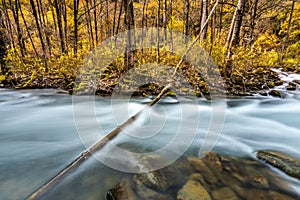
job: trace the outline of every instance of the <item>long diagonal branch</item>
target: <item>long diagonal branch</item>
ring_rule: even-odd
[[[26,200],[34,200],[43,195],[53,187],[56,185],[73,170],[86,160],[94,153],[104,147],[108,142],[114,138],[120,133],[122,129],[136,120],[138,116],[144,111],[142,110],[138,112],[138,113],[131,117],[125,122],[121,125],[117,127],[103,138],[91,147],[85,151],[56,175],[43,185],[30,195]],[[208,17],[204,25],[201,29],[198,36],[192,42],[187,50],[178,63],[171,78],[170,83],[163,88],[156,98],[154,98],[150,103],[149,101],[148,106],[150,107],[156,104],[169,90],[173,85],[172,81],[178,69],[183,62],[187,55],[191,50],[192,48],[200,38],[200,36],[216,8],[220,0],[217,0]]]

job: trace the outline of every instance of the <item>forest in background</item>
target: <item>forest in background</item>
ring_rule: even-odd
[[[82,63],[89,53],[106,39],[127,30],[144,27],[160,27],[178,31],[195,38],[202,28],[201,36],[198,41],[207,51],[219,67],[222,74],[227,81],[229,89],[233,88],[231,93],[242,94],[251,91],[256,91],[273,87],[281,83],[270,70],[270,68],[283,68],[283,71],[300,72],[300,3],[296,0],[220,0],[211,17],[208,19],[216,0],[104,0],[1,0],[0,11],[0,60],[1,64],[0,83],[2,87],[25,88],[61,88],[71,91],[75,85],[75,78]],[[103,85],[99,85],[99,91],[109,94],[124,71],[141,64],[148,63],[158,63],[174,67],[180,58],[162,50],[158,44],[158,48],[140,52],[134,52],[134,56],[127,55],[115,61],[113,65],[109,66],[101,78]],[[157,35],[153,32],[153,37],[158,37],[157,41],[162,42],[172,38],[172,31]],[[193,78],[189,80],[203,92],[207,90],[202,80]]]

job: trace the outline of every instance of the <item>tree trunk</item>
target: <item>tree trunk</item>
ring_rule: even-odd
[[[102,5],[103,2],[100,3],[99,11],[100,21],[99,19],[100,24],[100,28],[99,26],[100,32],[100,40],[104,39],[103,38],[104,33],[103,32],[103,15],[102,17],[103,9],[103,3]]]
[[[74,23],[74,52],[75,56],[77,55],[78,47],[78,12],[79,0],[73,0],[73,7],[74,5],[73,9],[74,19],[73,17]]]
[[[112,35],[115,35],[115,31],[116,21],[117,5],[118,1],[116,0],[115,1],[114,7],[113,22],[112,27],[113,27],[112,31]]]
[[[96,0],[93,1],[94,13],[93,11],[94,17],[94,26],[95,36],[96,44],[97,46],[99,42],[98,27],[97,12],[97,5]]]
[[[250,29],[250,33],[249,38],[250,36],[250,43],[249,41],[250,46],[252,46],[254,42],[254,33],[256,22],[255,24],[256,18],[257,8],[258,0],[254,0],[253,5],[251,16]]]
[[[157,63],[161,62],[160,61],[160,35],[159,31],[160,25],[160,12],[161,6],[160,8],[161,1],[159,0],[157,0],[158,4],[157,13],[157,19],[156,24],[157,22],[156,26],[157,25],[156,37],[157,43]]]
[[[204,25],[208,17],[208,4],[209,4],[208,0],[202,0],[202,10],[201,25],[201,29],[203,29],[202,36],[201,34],[201,38],[200,40],[202,41],[206,39],[207,35],[208,26],[206,24],[205,28]]]
[[[45,14],[42,0],[37,0],[36,3],[37,1],[38,14],[41,27],[42,30],[45,36],[46,42],[47,43],[48,55],[51,55],[51,47],[49,35],[49,31],[47,30],[46,23],[45,16],[48,16],[46,15]]]
[[[203,8],[203,0],[199,0],[200,7],[199,10],[199,15],[200,17],[199,18],[200,28],[199,33],[202,27],[202,22]]]
[[[236,19],[235,21],[236,17],[236,9],[232,19],[229,31],[227,38],[226,43],[225,45],[228,50],[228,48],[233,34],[233,31],[235,23]]]
[[[146,8],[148,0],[143,0],[142,15],[141,24],[142,22],[142,28],[145,28],[145,19],[146,21],[145,14]]]
[[[62,23],[61,14],[61,2],[57,0],[54,0],[54,5],[56,13],[57,22],[58,26],[59,36],[61,49],[61,53],[65,53],[66,51],[65,47],[64,38]]]
[[[242,23],[242,21],[244,13],[245,4],[247,0],[239,0],[232,20],[231,31],[230,29],[231,35],[232,36],[228,38],[229,44],[229,49],[231,49],[231,47],[238,45],[240,38],[240,31]]]
[[[242,23],[242,21],[244,13],[245,4],[247,0],[239,0],[233,17],[230,29],[228,36],[227,43],[229,42],[228,46],[227,53],[227,58],[225,70],[224,75],[226,78],[230,78],[230,77],[232,73],[232,55],[233,57],[232,47],[238,46],[240,38],[239,36]]]
[[[124,65],[123,72],[125,72],[133,68],[136,61],[136,53],[135,34],[134,30],[135,26],[134,16],[133,1],[131,0],[123,0],[123,3],[125,15],[124,23],[127,31],[128,31],[127,36],[126,52],[125,53]]]
[[[171,50],[172,51],[173,51],[173,47],[174,49],[173,44],[173,33],[172,29],[173,23],[171,19],[171,24],[170,25],[171,27],[169,31],[170,33],[169,32],[170,36]],[[170,16],[173,16],[173,0],[170,0],[170,9],[169,7],[170,12]]]
[[[189,16],[190,4],[189,0],[185,0],[185,31],[184,29],[185,37],[185,43],[187,43],[189,31]]]
[[[167,0],[163,0],[163,21],[164,35],[163,39],[165,43],[167,40],[167,29],[166,31],[167,25]]]
[[[221,4],[220,7],[219,22],[219,35],[221,36],[223,26],[222,22],[223,14],[223,6],[222,1],[224,0],[222,0],[220,4]]]
[[[48,0],[49,5],[50,3],[50,8],[53,22],[54,24],[55,32],[57,33],[58,32],[57,28],[57,24],[55,14],[55,10],[54,12],[52,1],[50,0]]]
[[[34,43],[30,32],[26,21],[21,7],[20,0],[18,0],[19,5],[20,9],[20,13],[24,24],[27,32],[27,34],[30,40],[31,44],[36,56],[38,56],[38,54]]]
[[[121,15],[123,11],[123,5],[121,2],[120,6],[119,15],[118,16],[117,25],[116,29],[115,34],[118,34],[121,20]]]
[[[25,46],[25,42],[23,38],[22,30],[20,26],[19,19],[19,5],[17,0],[13,3],[12,0],[9,1],[10,5],[13,15],[13,16],[17,30],[18,46],[19,44],[21,54],[24,59],[26,52]]]
[[[292,2],[290,15],[289,18],[287,30],[286,35],[282,44],[281,50],[283,51],[281,52],[284,52],[286,47],[286,43],[288,42],[290,32],[292,17],[293,19],[293,14],[296,0],[293,0]]]
[[[213,14],[213,18],[212,16],[210,20],[211,23],[210,28],[211,26],[210,32],[211,30],[210,39],[210,46],[209,55],[211,55],[213,49],[214,43],[215,34],[215,30],[216,14],[216,10]]]
[[[6,22],[6,29],[3,30],[6,30],[6,36],[9,37],[9,40],[12,48],[15,49],[16,49],[15,42],[13,36],[14,33],[13,30],[12,24],[10,18],[8,14],[6,3],[5,1],[2,1],[3,10],[4,12],[5,20],[2,20]]]
[[[142,27],[142,39],[143,37],[142,41],[144,42],[144,35],[145,37],[144,29],[146,26],[147,14],[145,17],[146,8],[148,1],[149,0],[143,0],[142,15],[141,23]],[[144,49],[142,49],[142,52],[144,52]]]
[[[4,75],[8,72],[8,70],[5,64],[5,60],[4,59],[6,55],[7,51],[6,47],[6,43],[4,30],[5,30],[4,20],[3,18],[4,14],[2,13],[2,9],[0,9],[0,64],[1,74]]]
[[[108,1],[110,0],[106,0],[106,39],[108,39],[109,38],[111,33],[110,30],[109,14],[109,2]],[[129,0],[131,1],[133,0]]]
[[[43,53],[42,55],[46,70],[47,71],[48,71],[47,67],[46,54],[46,50],[44,42],[42,33],[41,28],[40,26],[38,17],[35,5],[34,0],[30,0],[30,3],[32,11],[35,21],[38,31],[38,33],[40,40],[42,48]]]
[[[89,42],[91,46],[90,46],[92,50],[94,47],[94,38],[92,24],[91,18],[90,7],[89,0],[85,1],[86,3],[85,10],[86,8],[87,17],[85,18],[86,20],[88,30],[89,40],[90,40]]]
[[[66,1],[64,0],[62,0],[62,12],[64,23],[64,32],[63,30],[64,34],[65,48],[65,52],[68,52],[68,27],[67,12],[67,8]]]

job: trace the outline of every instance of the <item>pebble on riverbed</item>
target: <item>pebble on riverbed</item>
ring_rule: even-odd
[[[236,200],[243,199],[247,200],[258,199],[284,199],[295,200],[300,198],[291,189],[286,181],[274,172],[266,165],[256,160],[248,159],[242,159],[234,157],[227,157],[214,153],[209,153],[206,157],[202,158],[190,157],[186,159],[180,159],[169,166],[153,172],[136,174],[130,179],[126,179],[114,188],[109,191],[106,200],[133,200],[136,198],[142,200],[177,200]]]

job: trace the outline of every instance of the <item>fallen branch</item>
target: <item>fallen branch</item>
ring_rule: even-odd
[[[54,186],[58,183],[69,173],[77,167],[86,160],[94,153],[103,147],[107,142],[111,140],[119,134],[122,130],[124,128],[128,125],[135,121],[140,114],[141,114],[143,110],[142,110],[138,112],[138,113],[131,117],[125,122],[121,125],[117,127],[103,138],[87,150],[85,151],[78,157],[73,161],[66,167],[46,183],[27,198],[27,200],[33,200],[41,196],[51,189]],[[168,85],[164,87],[157,97],[147,104],[150,107],[157,103],[169,90],[172,84],[168,84]]]
[[[66,167],[46,183],[29,196],[26,200],[33,200],[40,197],[61,181],[65,176],[77,167],[86,160],[94,153],[99,150],[107,144],[107,142],[111,140],[119,134],[123,128],[135,121],[140,114],[144,111],[142,110],[136,114],[128,119],[125,123],[117,127],[103,138],[87,150],[85,151],[78,157]],[[208,17],[204,25],[201,29],[198,36],[196,37],[178,63],[175,69],[173,74],[170,79],[170,83],[162,89],[162,90],[155,99],[148,103],[149,108],[150,107],[156,104],[169,90],[172,87],[174,78],[178,69],[188,54],[199,38],[204,29],[218,4],[219,0],[217,0]]]
[[[111,140],[117,135],[121,132],[122,128],[126,127],[127,125],[132,123],[140,114],[142,110],[136,114],[128,119],[126,122],[121,125],[117,127],[107,135],[83,153],[73,161],[66,167],[51,179],[36,191],[30,195],[27,199],[28,200],[32,200],[37,198],[41,196],[54,186],[61,180],[69,173],[78,166],[91,156],[94,153],[98,150],[102,148],[107,142]]]

